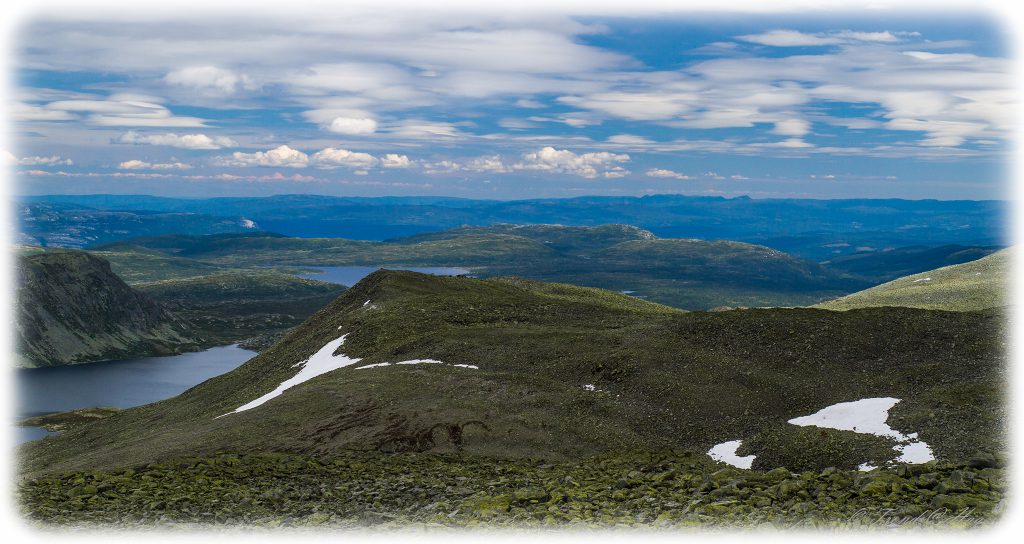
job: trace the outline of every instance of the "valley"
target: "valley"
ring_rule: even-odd
[[[241,343],[240,358],[203,376],[155,357],[128,374],[111,361],[68,368],[144,392],[137,400],[64,395],[65,402],[21,410],[59,433],[18,446],[21,493],[30,518],[60,523],[202,523],[316,526],[494,525],[633,524],[667,526],[767,523],[856,526],[864,510],[914,516],[938,510],[946,513],[919,524],[983,522],[1000,512],[1006,451],[1005,356],[1009,250],[956,245],[851,254],[818,263],[763,246],[734,241],[665,238],[629,225],[574,226],[499,224],[423,233],[384,241],[293,237],[273,233],[171,234],[123,239],[76,250],[22,246],[23,262],[84,258],[117,280],[103,280],[142,298],[182,328],[184,351]],[[191,386],[157,390],[145,385],[179,369]],[[439,484],[430,473],[457,474],[464,487]],[[363,501],[363,492],[386,502],[383,511]],[[217,481],[215,495],[190,481]],[[214,506],[221,493],[235,498],[234,506]],[[898,486],[883,502],[872,489]],[[310,477],[327,483],[314,490],[303,485]],[[395,470],[410,471],[400,482],[386,476]],[[51,274],[55,281],[81,283],[76,277]],[[104,379],[91,365],[116,373]],[[893,273],[913,272],[884,284]],[[105,405],[124,409],[91,412]],[[413,488],[419,499],[402,499]]]
[[[0,147],[11,224],[10,437],[8,542],[35,544],[67,538],[404,540],[701,539],[959,538],[1010,542],[1024,513],[1012,471],[1017,302],[1016,179],[1020,18],[1006,1],[918,6],[792,2],[545,2],[537,3],[347,1],[134,6],[111,10],[41,1],[5,10],[9,40],[7,143]]]

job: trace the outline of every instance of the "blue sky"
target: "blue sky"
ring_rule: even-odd
[[[440,195],[500,199],[665,193],[766,197],[1005,198],[1015,95],[1005,29],[984,12],[933,15],[883,10],[872,15],[702,14],[680,12],[601,15],[584,11],[475,12],[460,8],[390,11],[359,5],[326,9],[309,7],[286,13],[196,13],[186,10],[129,14],[98,11],[29,17],[14,36],[15,87],[9,106],[12,149],[0,150],[0,159],[16,168],[17,193],[143,193],[176,196],[249,195],[304,193],[348,195]]]

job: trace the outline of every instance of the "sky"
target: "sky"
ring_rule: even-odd
[[[7,95],[7,149],[0,148],[0,161],[12,168],[15,194],[133,193],[172,196],[229,196],[301,193],[344,195],[432,195],[503,199],[668,193],[754,197],[1004,199],[1012,156],[1016,94],[1010,32],[988,11],[739,12],[535,10],[477,11],[461,6],[388,10],[369,4],[323,7],[299,4],[267,10],[28,11],[9,39],[12,88]]]

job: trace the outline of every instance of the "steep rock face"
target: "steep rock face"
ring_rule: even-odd
[[[187,325],[148,296],[133,289],[112,272],[109,262],[83,252],[73,251],[60,251],[21,257],[18,262],[17,319],[17,335],[19,366],[40,367],[140,356],[171,354],[196,347],[200,341],[189,334]]]

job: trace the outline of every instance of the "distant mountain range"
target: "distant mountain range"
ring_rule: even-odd
[[[293,195],[253,198],[174,199],[139,195],[55,195],[18,197],[21,243],[80,247],[132,237],[170,233],[203,234],[261,229],[296,237],[334,237],[368,240],[381,240],[464,226],[484,226],[502,223],[590,226],[612,223],[635,225],[661,237],[733,240],[763,245],[812,260],[824,260],[840,255],[908,246],[973,245],[1006,245],[1010,206],[1002,201],[875,200],[871,199],[826,200],[730,198],[659,195],[640,197],[590,197],[505,201],[423,197],[366,198]]]

